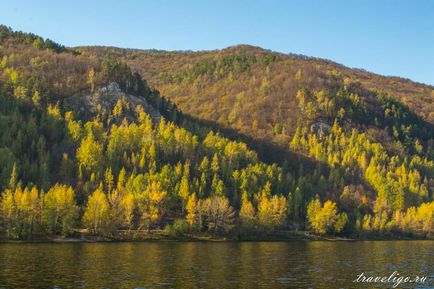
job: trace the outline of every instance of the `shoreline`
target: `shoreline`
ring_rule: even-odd
[[[175,236],[164,234],[153,234],[149,233],[143,234],[137,234],[137,232],[130,232],[136,234],[131,236],[117,237],[104,237],[88,235],[74,236],[70,237],[54,236],[24,240],[7,240],[9,239],[0,240],[0,244],[15,243],[59,243],[105,243],[138,242],[208,242],[212,243],[233,242],[310,242],[314,241],[333,242],[339,242],[344,241],[348,242],[363,241],[421,241],[423,240],[430,241],[434,239],[417,237],[408,237],[392,236],[394,237],[381,236],[361,238],[354,238],[335,236],[324,236],[314,235],[307,232],[285,232],[285,234],[273,234],[262,236],[240,238],[236,238],[228,236],[215,236],[208,234],[188,234],[180,236]]]

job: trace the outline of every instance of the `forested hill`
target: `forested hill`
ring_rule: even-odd
[[[264,78],[270,82],[272,90],[265,94],[270,100],[287,101],[293,101],[297,91],[301,86],[306,86],[312,89],[321,88],[333,89],[336,85],[349,84],[360,84],[363,88],[385,93],[403,102],[425,120],[434,123],[434,110],[432,104],[434,100],[433,86],[414,82],[405,78],[383,76],[365,71],[361,69],[352,69],[328,60],[294,54],[283,54],[248,45],[239,45],[220,50],[195,52],[127,49],[98,46],[79,47],[76,49],[85,54],[101,57],[108,55],[113,55],[129,64],[133,69],[140,72],[149,82],[152,86],[158,88],[163,94],[182,100],[183,94],[187,92],[195,98],[202,97],[204,101],[209,99],[201,95],[196,95],[195,91],[186,91],[172,92],[174,83],[188,83],[193,82],[197,85],[216,89],[215,96],[222,96],[229,93],[243,92],[247,94],[258,92]],[[256,91],[243,91],[250,87]],[[237,80],[232,83],[227,80]],[[185,103],[190,106],[195,107],[190,103]]]
[[[241,45],[221,50],[197,52],[186,52],[146,51],[114,48],[110,47],[85,47],[77,48],[82,54],[98,58],[112,55],[124,61],[145,77],[152,87],[156,88],[166,97],[176,103],[181,110],[196,118],[214,123],[221,128],[228,128],[255,141],[254,145],[261,155],[267,155],[273,161],[279,161],[281,150],[277,156],[270,155],[270,144],[285,148],[296,132],[296,128],[302,124],[308,126],[324,123],[331,126],[337,117],[343,120],[347,126],[369,133],[371,138],[397,153],[412,142],[403,131],[414,134],[422,128],[428,131],[428,135],[418,137],[426,141],[432,138],[432,128],[434,124],[434,87],[395,77],[387,77],[348,68],[330,61],[296,55],[286,55],[251,46]]]
[[[217,51],[191,53],[130,50],[103,47],[69,48],[35,35],[0,26],[0,238],[25,239],[57,235],[75,235],[80,228],[87,229],[88,234],[115,238],[121,229],[128,231],[162,229],[169,235],[201,234],[224,235],[234,238],[262,237],[282,230],[307,229],[319,234],[337,234],[356,237],[367,237],[381,235],[431,237],[433,233],[433,215],[434,165],[431,87],[398,79],[396,88],[390,83],[392,79],[352,70],[324,60],[285,55],[247,46],[239,46]]]

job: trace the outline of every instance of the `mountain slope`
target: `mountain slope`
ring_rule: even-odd
[[[405,149],[415,150],[411,146],[412,138],[416,137],[424,144],[426,151],[430,152],[432,148],[434,107],[433,87],[397,78],[390,78],[352,69],[324,60],[293,55],[285,55],[249,46],[236,46],[218,51],[188,52],[145,51],[100,47],[88,47],[76,48],[84,54],[98,58],[104,55],[112,55],[127,62],[134,69],[144,75],[150,84],[175,103],[183,111],[196,118],[217,124],[221,128],[228,128],[268,145],[272,143],[285,148],[296,132],[296,128],[302,124],[310,126],[318,122],[326,122],[330,127],[338,114],[348,127],[369,133],[371,137],[396,153],[403,154]],[[418,122],[417,128],[408,124]],[[257,146],[259,150],[268,151]]]
[[[249,73],[248,77],[261,76],[256,81],[240,84],[240,86],[251,85],[256,86],[261,84],[262,78],[266,73],[270,78],[274,89],[283,97],[293,98],[298,88],[304,84],[315,89],[323,84],[333,86],[337,82],[345,81],[355,83],[360,82],[365,89],[383,91],[393,97],[402,101],[423,118],[432,123],[434,122],[434,112],[432,106],[434,99],[433,86],[413,82],[407,79],[396,77],[387,77],[371,73],[358,69],[352,69],[327,60],[291,54],[287,55],[247,45],[240,45],[221,50],[193,52],[178,52],[146,50],[123,49],[111,47],[82,47],[76,48],[84,54],[89,54],[98,56],[113,55],[127,62],[133,69],[138,71],[149,81],[151,85],[157,88],[165,95],[172,96],[170,91],[173,78],[185,78],[185,74],[191,73],[190,78],[199,76],[208,77],[207,73],[219,74],[218,78],[224,78],[229,75],[223,71],[206,71],[205,65],[214,65],[222,61],[227,62],[217,69],[229,68],[231,60],[241,67],[232,67],[232,77],[238,77],[239,69]],[[241,58],[235,59],[229,59],[237,56]],[[254,61],[252,57],[258,58]]]
[[[115,237],[120,229],[137,230],[166,228],[166,234],[202,233],[225,234],[235,238],[270,234],[280,229],[309,228],[320,234],[341,234],[359,237],[372,234],[415,234],[428,237],[432,234],[434,168],[432,144],[433,126],[401,102],[344,76],[345,67],[335,71],[329,67],[340,67],[327,61],[284,55],[246,46],[240,46],[213,52],[184,53],[148,52],[110,48],[67,48],[37,36],[0,27],[0,162],[0,233],[7,238],[28,238],[50,234],[72,234],[75,228],[85,227],[90,234]],[[178,104],[185,113],[178,111]],[[412,83],[406,85],[420,87]]]
[[[293,55],[285,55],[249,46],[241,45],[217,51],[184,52],[146,51],[101,47],[88,47],[76,48],[84,54],[98,58],[104,55],[112,55],[127,62],[135,69],[147,77],[150,84],[158,88],[161,94],[172,100],[186,113],[198,119],[213,123],[216,127],[231,129],[237,135],[246,135],[245,140],[271,161],[285,161],[281,156],[283,151],[289,152],[288,147],[298,128],[304,127],[311,130],[318,126],[331,127],[336,120],[348,132],[354,129],[361,133],[366,133],[371,140],[382,144],[391,155],[398,155],[403,158],[418,151],[421,156],[426,156],[432,161],[434,131],[432,122],[433,102],[432,87],[397,78],[389,78],[349,68],[324,60]],[[282,148],[276,153],[269,149],[273,145]]]

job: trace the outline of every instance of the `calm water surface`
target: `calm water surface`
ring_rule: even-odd
[[[0,244],[0,288],[15,288],[19,289],[34,288],[106,288],[114,289],[133,288],[326,288],[392,288],[390,284],[359,284],[351,282],[362,272],[384,276],[396,271],[401,275],[432,277],[423,285],[401,285],[397,288],[434,288],[434,241],[367,241],[365,242],[258,242],[226,243],[174,242],[134,243],[79,243],[57,244]]]

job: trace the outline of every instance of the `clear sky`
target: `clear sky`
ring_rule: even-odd
[[[115,0],[95,1],[88,0],[54,1],[42,0],[34,1],[12,0],[0,2],[0,23],[10,26],[14,29],[34,33],[54,40],[68,46],[89,45],[106,45],[122,47],[147,49],[152,48],[168,50],[201,50],[218,49],[237,44],[250,44],[285,53],[289,52],[330,59],[351,67],[363,68],[380,74],[401,76],[417,81],[434,85],[434,1],[426,0],[353,0],[284,0],[215,0],[177,1],[157,0],[151,1]]]

